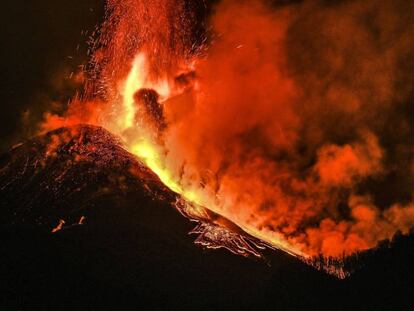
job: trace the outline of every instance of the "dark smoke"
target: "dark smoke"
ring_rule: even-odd
[[[186,184],[207,184],[221,199],[224,213],[242,222],[251,224],[264,232],[281,232],[291,241],[312,254],[338,255],[372,247],[381,239],[390,238],[398,229],[406,232],[414,223],[414,208],[412,204],[413,164],[412,100],[414,40],[413,4],[405,1],[343,1],[306,1],[286,6],[279,6],[261,1],[228,1],[218,3],[211,18],[212,36],[206,58],[199,61],[196,70],[201,91],[196,95],[189,112],[177,122],[170,120],[170,128],[166,137],[171,163]]]

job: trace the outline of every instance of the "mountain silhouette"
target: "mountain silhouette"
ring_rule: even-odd
[[[196,237],[190,234],[196,224],[180,214],[175,206],[180,197],[165,187],[156,176],[142,163],[124,149],[118,139],[103,128],[85,125],[59,129],[31,139],[15,147],[0,157],[0,229],[1,235],[0,258],[0,310],[40,310],[59,309],[68,310],[125,309],[134,308],[146,310],[387,310],[413,310],[414,304],[410,294],[414,286],[414,239],[410,236],[397,236],[392,242],[384,243],[377,249],[352,256],[346,261],[347,269],[355,271],[352,275],[342,280],[320,271],[281,251],[269,249],[262,250],[265,260],[252,256],[237,256],[224,249],[211,250],[194,245]]]

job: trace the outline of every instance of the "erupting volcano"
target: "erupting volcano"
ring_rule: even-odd
[[[391,238],[398,230],[407,233],[414,225],[414,207],[411,200],[412,166],[411,136],[409,105],[405,103],[411,94],[411,75],[397,66],[413,52],[412,26],[408,19],[405,29],[395,36],[395,32],[401,23],[403,5],[395,6],[390,3],[343,3],[328,7],[312,4],[276,5],[262,1],[247,2],[221,1],[213,9],[196,2],[174,1],[113,1],[107,3],[108,17],[95,44],[85,95],[81,102],[73,102],[67,114],[60,118],[49,116],[43,127],[48,129],[81,121],[103,126],[123,139],[127,150],[139,157],[172,190],[180,194],[187,201],[221,215],[238,225],[246,232],[276,247],[295,255],[307,258],[314,256],[339,257],[375,247],[379,241]],[[389,185],[396,183],[399,190],[386,193]],[[308,25],[315,25],[317,32],[307,32]]]
[[[102,147],[122,155],[110,160],[129,164],[125,178],[142,182],[141,192],[162,198],[186,217],[198,223],[192,233],[200,234],[195,242],[210,248],[224,247],[234,253],[246,256],[263,257],[263,250],[280,250],[342,278],[355,269],[346,263],[354,254],[376,248],[383,241],[392,239],[397,233],[407,235],[414,226],[414,203],[413,198],[414,172],[413,109],[414,23],[412,19],[414,4],[406,1],[297,1],[107,0],[105,20],[91,43],[90,61],[81,73],[85,78],[83,95],[73,99],[62,115],[45,112],[40,128],[48,144],[41,152],[45,161],[30,157],[24,162],[19,154],[29,153],[41,143],[37,141],[11,151],[8,164],[2,164],[2,191],[10,191],[13,163],[10,158],[29,164],[16,170],[26,172],[33,164],[50,167],[49,159],[59,159],[69,166],[76,162],[90,161],[90,153]],[[79,225],[89,218],[75,209],[68,220],[56,211],[51,220],[41,216],[42,223],[47,222],[53,232]],[[72,171],[58,168],[56,180]],[[114,182],[109,187],[123,189],[122,183]],[[31,215],[36,223],[40,216],[36,213]],[[101,144],[102,137],[112,137]],[[69,157],[71,149],[76,156]]]

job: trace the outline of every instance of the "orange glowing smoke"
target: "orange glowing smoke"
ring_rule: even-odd
[[[414,24],[408,12],[413,12],[414,6],[406,1],[339,1],[335,4],[309,1],[283,6],[264,1],[221,0],[203,24],[195,19],[195,12],[203,8],[204,1],[164,0],[108,0],[108,16],[96,45],[90,75],[92,93],[84,105],[79,102],[63,119],[49,116],[47,124],[83,121],[102,125],[121,136],[130,151],[143,159],[165,184],[191,202],[208,208],[236,223],[245,231],[293,254],[305,256],[321,255],[337,257],[373,247],[381,240],[392,237],[398,230],[407,233],[414,225],[414,205],[411,191],[414,180],[412,110],[409,106],[412,96],[414,57]]]

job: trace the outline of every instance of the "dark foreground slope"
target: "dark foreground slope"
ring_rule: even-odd
[[[223,250],[204,250],[194,245],[194,237],[187,234],[195,226],[172,207],[178,197],[163,186],[154,175],[132,156],[122,149],[116,139],[101,128],[83,126],[71,129],[62,129],[34,139],[13,149],[0,158],[0,228],[1,232],[0,255],[0,310],[28,310],[69,309],[73,310],[124,309],[132,307],[145,310],[330,310],[412,310],[414,305],[411,293],[414,288],[413,239],[401,237],[390,247],[365,256],[365,266],[351,277],[341,281],[318,271],[289,256],[277,251],[268,251],[269,266],[264,261],[236,256]]]

